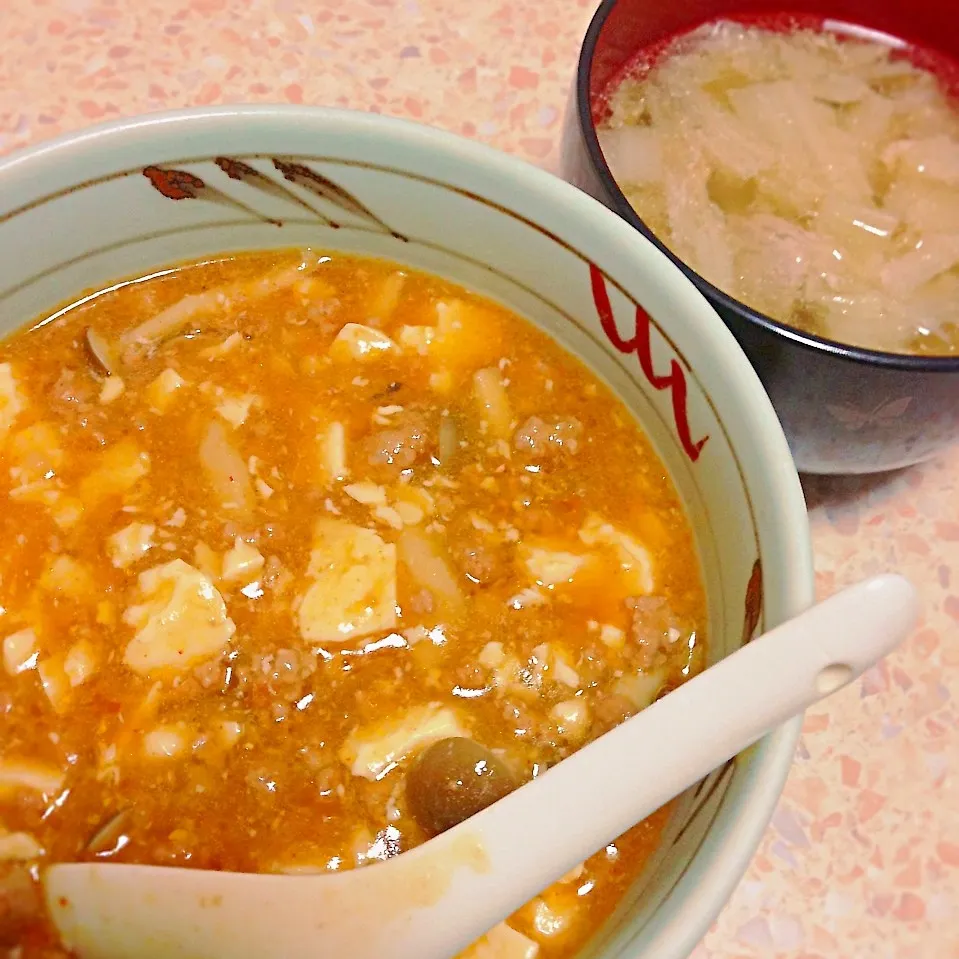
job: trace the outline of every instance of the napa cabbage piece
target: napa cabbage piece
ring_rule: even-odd
[[[912,293],[941,274],[954,268],[959,262],[959,232],[947,234],[930,234],[925,237],[921,246],[887,262],[882,268],[880,275],[882,285],[892,292],[901,295]]]
[[[915,176],[932,179],[959,188],[959,141],[943,134],[930,137],[917,139],[894,141],[883,151],[882,160],[887,166]]]
[[[10,363],[0,363],[0,437],[7,433],[20,415],[26,409],[26,400],[13,373],[13,369]]]
[[[62,771],[53,766],[32,759],[7,757],[0,759],[0,798],[6,798],[20,791],[34,792],[46,797],[53,797],[61,790],[65,777]]]
[[[767,315],[813,333],[856,345],[898,352],[959,352],[959,324],[955,324],[955,301],[944,289],[959,267],[953,248],[959,221],[959,119],[954,102],[936,78],[877,42],[839,40],[831,34],[800,30],[785,34],[726,22],[681,38],[642,75],[626,79],[610,97],[610,116],[597,133],[611,170],[640,216],[673,251],[714,285]]]
[[[325,485],[330,485],[338,481],[344,480],[349,474],[347,455],[347,439],[345,425],[339,421],[333,421],[319,435],[318,465],[321,479]]]
[[[342,490],[353,500],[363,505],[376,506],[385,505],[387,501],[387,495],[385,487],[368,481],[346,484]]]
[[[959,191],[937,181],[918,178],[903,178],[892,181],[884,197],[883,210],[896,216],[915,233],[927,231],[944,234],[954,231],[959,220]]]
[[[728,220],[736,273],[740,277],[739,289],[753,306],[774,316],[789,315],[805,294],[807,285],[821,258],[821,242],[817,235],[782,217],[767,213],[756,213],[748,215],[730,216]]]
[[[510,438],[514,419],[511,405],[502,376],[498,368],[490,367],[477,371],[473,377],[474,396],[479,412],[481,427],[486,428],[488,435],[494,438],[505,440]]]
[[[702,90],[693,89],[686,92],[681,108],[687,125],[690,129],[690,139],[700,153],[708,162],[711,169],[722,171],[744,183],[760,175],[775,166],[777,157],[775,146],[760,134],[755,124],[732,112],[720,109],[715,98]]]
[[[691,161],[677,167],[675,158],[671,156],[667,165],[663,185],[667,214],[667,225],[673,248],[720,288],[730,288],[733,278],[732,254],[723,212],[709,195],[708,185],[709,169],[697,150]]]
[[[9,862],[27,861],[40,858],[44,853],[44,849],[32,834],[24,832],[5,832],[0,828],[0,863]]]
[[[424,589],[449,612],[458,611],[464,600],[464,596],[451,569],[447,548],[437,537],[417,528],[406,528],[398,539],[399,558],[419,586]]]
[[[655,183],[661,181],[663,174],[662,148],[658,132],[649,127],[625,125],[620,127],[601,129],[598,134],[604,157],[616,180],[622,184],[632,184]]]
[[[254,496],[247,462],[227,434],[221,422],[213,421],[208,426],[200,442],[199,451],[200,462],[210,486],[224,508],[247,512],[253,507]]]
[[[145,734],[143,738],[143,754],[151,759],[162,759],[177,758],[187,751],[188,744],[186,739],[187,731],[179,724],[167,724],[156,727]]]

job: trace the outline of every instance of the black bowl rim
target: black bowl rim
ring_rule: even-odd
[[[579,55],[575,85],[576,115],[591,164],[616,212],[671,259],[707,298],[770,333],[781,337],[809,350],[844,360],[874,367],[928,373],[959,373],[959,357],[899,354],[852,346],[802,331],[773,319],[730,296],[701,276],[677,256],[654,234],[631,206],[614,178],[602,152],[592,117],[590,93],[590,76],[597,43],[607,19],[619,0],[602,0],[589,25]]]

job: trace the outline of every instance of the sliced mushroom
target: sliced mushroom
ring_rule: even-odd
[[[102,858],[108,857],[119,851],[125,843],[123,834],[123,830],[128,823],[132,812],[131,807],[127,807],[111,815],[102,822],[86,845],[84,851],[89,854]]]
[[[114,352],[107,341],[92,327],[87,327],[84,333],[84,341],[88,355],[97,373],[107,377],[117,372],[119,365]]]
[[[122,335],[121,340],[128,358],[151,351],[166,340],[180,334],[189,325],[203,318],[205,328],[209,331],[208,317],[230,313],[231,303],[260,300],[289,288],[301,280],[309,277],[316,261],[311,260],[292,266],[284,265],[251,280],[246,280],[193,294],[188,294]]]

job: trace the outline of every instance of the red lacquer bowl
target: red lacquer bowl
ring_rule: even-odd
[[[935,68],[949,85],[959,92],[959,38],[953,6],[942,0],[908,3],[903,0],[797,0],[787,7],[758,0],[729,3],[722,0],[679,0],[670,4],[645,0],[606,0],[594,16],[581,51],[573,101],[567,113],[562,162],[562,176],[612,208],[677,262],[727,324],[756,369],[781,420],[798,468],[809,473],[871,473],[906,466],[929,458],[959,438],[959,357],[906,356],[852,347],[794,329],[751,308],[719,290],[672,254],[634,211],[615,182],[598,143],[595,124],[602,116],[607,92],[640,55],[656,51],[674,37],[715,19],[732,19],[776,28],[792,22],[808,27],[877,32],[909,45],[915,62]]]

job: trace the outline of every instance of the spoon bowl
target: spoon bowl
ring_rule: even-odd
[[[917,617],[917,592],[904,578],[892,574],[875,577],[847,589],[749,643],[545,773],[460,824],[395,859],[355,870],[314,875],[262,875],[101,863],[64,864],[51,867],[44,878],[47,906],[66,944],[84,959],[191,957],[207,959],[249,959],[273,954],[289,959],[347,955],[354,959],[447,959],[599,849],[724,762],[746,749],[771,729],[852,681],[894,648],[910,631]]]

